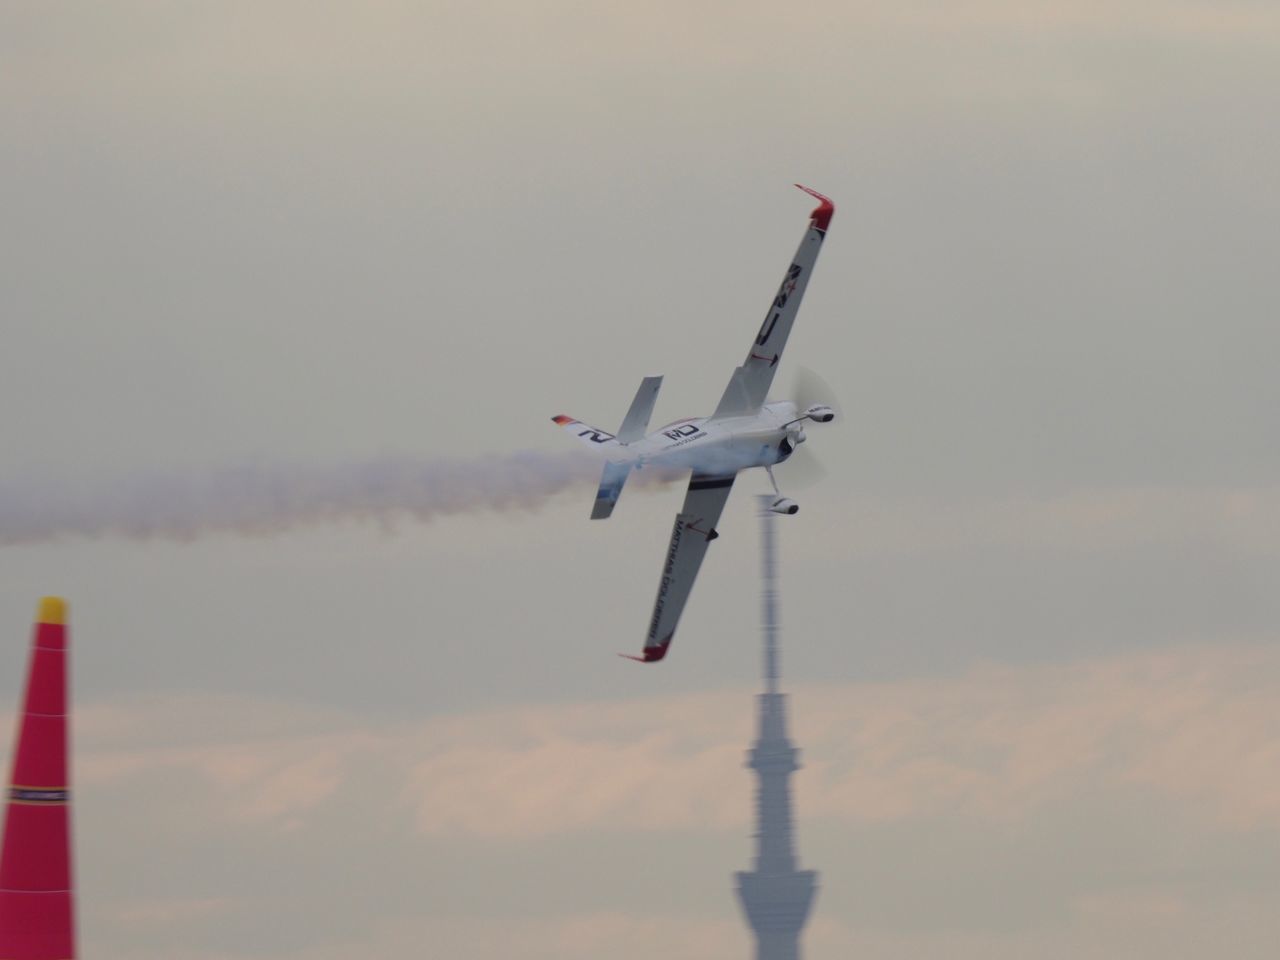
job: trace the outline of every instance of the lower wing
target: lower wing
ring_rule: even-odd
[[[664,659],[710,542],[718,536],[715,527],[720,518],[734,481],[734,476],[717,476],[693,473],[681,511],[676,517],[661,576],[645,644],[641,656],[623,655],[642,662],[653,662]]]

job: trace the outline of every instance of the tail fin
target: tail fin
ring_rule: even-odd
[[[631,443],[644,437],[663,377],[658,376],[644,378],[616,435],[592,426],[566,415],[558,415],[551,418],[557,425],[570,432],[589,445],[607,452],[614,447]]]
[[[0,858],[0,958],[74,958],[74,918],[71,867],[67,749],[66,661],[68,657],[65,602],[49,596],[41,601],[33,635],[27,684],[13,762]]]
[[[557,425],[572,433],[584,442],[610,456],[617,456],[617,450],[633,442],[644,438],[663,377],[644,377],[616,436],[565,415],[559,415],[552,418]],[[591,519],[604,519],[611,515],[634,463],[623,461],[612,461],[605,465],[591,515]]]
[[[620,427],[617,436],[618,441],[623,444],[629,444],[644,437],[656,400],[658,392],[663,380],[662,376],[644,378]]]

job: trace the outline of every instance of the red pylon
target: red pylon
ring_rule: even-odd
[[[41,600],[33,633],[29,672],[10,779],[0,864],[0,960],[71,960],[75,955],[74,913],[71,857],[68,758],[66,604],[60,598],[47,597]]]

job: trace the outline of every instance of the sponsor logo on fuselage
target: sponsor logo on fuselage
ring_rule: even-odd
[[[675,428],[664,430],[663,434],[671,440],[680,440],[691,436],[699,432],[700,428],[696,424],[689,423]]]
[[[690,422],[663,429],[660,434],[671,442],[665,444],[661,449],[665,452],[708,436],[708,433],[695,423]]]

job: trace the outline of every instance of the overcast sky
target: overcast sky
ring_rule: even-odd
[[[1280,453],[1276,255],[1280,232],[1280,10],[1269,2],[603,3],[504,3],[0,3],[0,436],[0,703],[6,744],[36,598],[54,592],[70,599],[78,749],[76,810],[83,954],[110,960],[336,960],[350,955],[725,960],[748,955],[729,875],[750,861],[750,775],[744,770],[757,668],[755,475],[741,478],[667,662],[643,669],[612,656],[641,644],[679,488],[628,489],[609,523],[589,523],[591,493],[548,417],[561,412],[613,429],[643,375],[666,374],[654,422],[711,411],[758,325],[813,207],[795,180],[832,195],[838,209],[777,380],[782,397],[798,364],[814,367],[838,392],[845,418],[808,431],[827,477],[793,493],[802,512],[782,521],[784,668],[806,767],[795,777],[802,863],[823,872],[807,955],[878,958],[1272,957],[1280,898]],[[389,512],[420,465],[433,519]],[[338,489],[349,510],[299,506]]]

